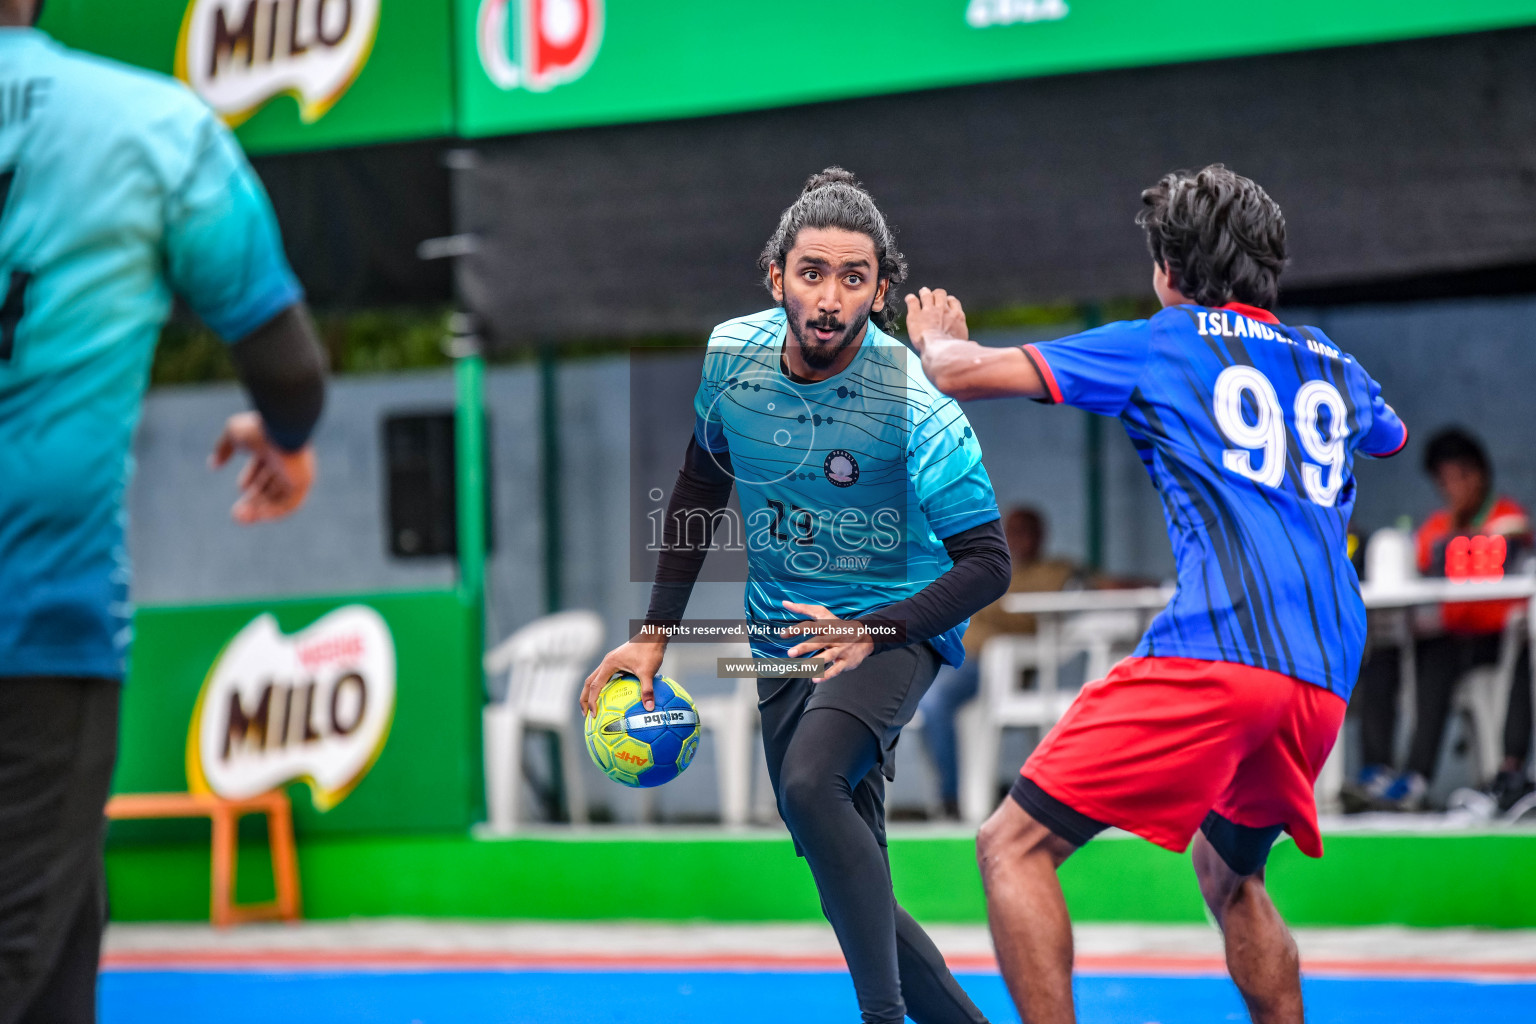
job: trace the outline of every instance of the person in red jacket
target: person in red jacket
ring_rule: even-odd
[[[1520,600],[1452,603],[1441,606],[1442,633],[1416,641],[1415,727],[1405,770],[1398,774],[1390,768],[1396,717],[1399,662],[1396,651],[1378,651],[1366,662],[1356,693],[1362,726],[1363,772],[1357,783],[1345,789],[1345,797],[1352,809],[1419,809],[1434,773],[1456,682],[1468,669],[1498,661],[1501,636],[1510,615],[1527,603]],[[1425,447],[1424,466],[1446,503],[1429,517],[1415,534],[1418,568],[1422,575],[1455,579],[1497,579],[1514,569],[1517,558],[1530,548],[1532,531],[1529,515],[1519,503],[1494,491],[1492,465],[1481,442],[1466,430],[1453,427],[1436,434]],[[1528,649],[1517,664],[1505,722],[1504,761],[1489,790],[1505,810],[1532,788],[1523,770],[1533,738]]]

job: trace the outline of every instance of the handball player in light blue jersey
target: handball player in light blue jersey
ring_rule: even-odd
[[[248,451],[233,516],[246,524],[287,514],[303,502],[315,469],[308,441],[323,402],[323,359],[264,192],[233,137],[196,96],[172,79],[70,51],[35,28],[36,0],[0,0],[0,470],[0,1023],[74,1024],[95,1020],[95,979],[104,913],[102,818],[116,752],[119,693],[131,637],[124,499],[132,468],[130,448],[159,333],[177,295],[226,341],[256,410],[233,415],[215,446],[215,465]]]
[[[645,633],[613,651],[587,680],[581,702],[589,710],[605,683],[618,671],[636,674],[648,701],[666,646],[655,630],[680,623],[707,551],[722,531],[738,529],[747,554],[746,614],[754,656],[777,663],[759,668],[758,690],[766,757],[781,816],[809,866],[846,960],[864,1022],[971,1024],[985,1019],[954,979],[928,935],[895,901],[885,848],[884,781],[892,775],[894,745],[942,662],[958,666],[965,656],[960,640],[970,615],[1002,595],[1010,579],[1009,554],[977,441],[959,406],[929,385],[914,354],[890,335],[894,294],[907,270],[883,216],[865,190],[845,170],[831,168],[811,178],[799,199],[785,211],[759,262],[778,307],[719,325],[711,337],[695,402],[695,431],[671,497]],[[740,499],[742,521],[731,525],[727,504],[733,486]]]

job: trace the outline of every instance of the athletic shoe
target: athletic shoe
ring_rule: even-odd
[[[1496,775],[1486,791],[1497,801],[1499,812],[1507,812],[1526,795],[1536,791],[1536,787],[1523,772],[1501,770]]]
[[[1460,812],[1473,820],[1484,821],[1491,821],[1501,813],[1496,798],[1484,791],[1463,787],[1453,791],[1447,799],[1446,808],[1448,812]]]
[[[1378,803],[1378,809],[1405,812],[1416,812],[1424,809],[1424,800],[1428,787],[1427,780],[1417,772],[1405,771],[1394,779],[1384,792]]]
[[[1349,815],[1379,808],[1380,803],[1388,788],[1396,780],[1396,774],[1390,767],[1379,765],[1369,765],[1364,767],[1356,781],[1347,783],[1341,788],[1340,796],[1344,812]]]

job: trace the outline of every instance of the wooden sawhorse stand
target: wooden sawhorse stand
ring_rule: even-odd
[[[111,819],[210,818],[212,826],[211,863],[211,917],[213,925],[223,927],[256,920],[297,920],[301,914],[297,863],[290,803],[284,791],[274,791],[258,796],[232,801],[209,794],[173,793],[127,794],[110,798],[105,811]],[[239,905],[235,903],[237,828],[240,817],[258,813],[266,813],[276,898],[266,903]]]

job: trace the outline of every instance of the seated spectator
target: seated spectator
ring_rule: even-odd
[[[1391,768],[1399,683],[1399,655],[1395,649],[1376,649],[1363,666],[1353,702],[1361,720],[1363,767],[1359,780],[1343,789],[1346,810],[1384,809],[1419,810],[1435,770],[1456,682],[1471,668],[1496,663],[1507,618],[1527,603],[1518,601],[1448,603],[1441,608],[1441,633],[1416,640],[1415,720],[1406,767],[1401,773]],[[1499,577],[1531,541],[1531,524],[1524,507],[1493,490],[1492,466],[1480,441],[1464,430],[1450,427],[1429,440],[1423,465],[1446,505],[1431,515],[1416,532],[1417,563],[1422,575],[1454,578]],[[1529,651],[1524,650],[1516,667],[1505,724],[1504,761],[1489,790],[1504,811],[1531,788],[1523,768],[1530,751],[1532,726]]]
[[[1035,615],[1007,613],[999,600],[973,616],[963,641],[967,657],[961,667],[942,666],[919,707],[923,717],[922,733],[939,777],[944,816],[958,820],[958,771],[955,718],[960,707],[977,695],[979,684],[979,653],[988,639],[999,634],[1033,634],[1036,630]],[[1034,508],[1014,507],[1006,514],[1004,527],[1012,558],[1012,578],[1009,593],[1061,590],[1080,575],[1077,567],[1065,560],[1042,560],[1046,529],[1042,515]]]

